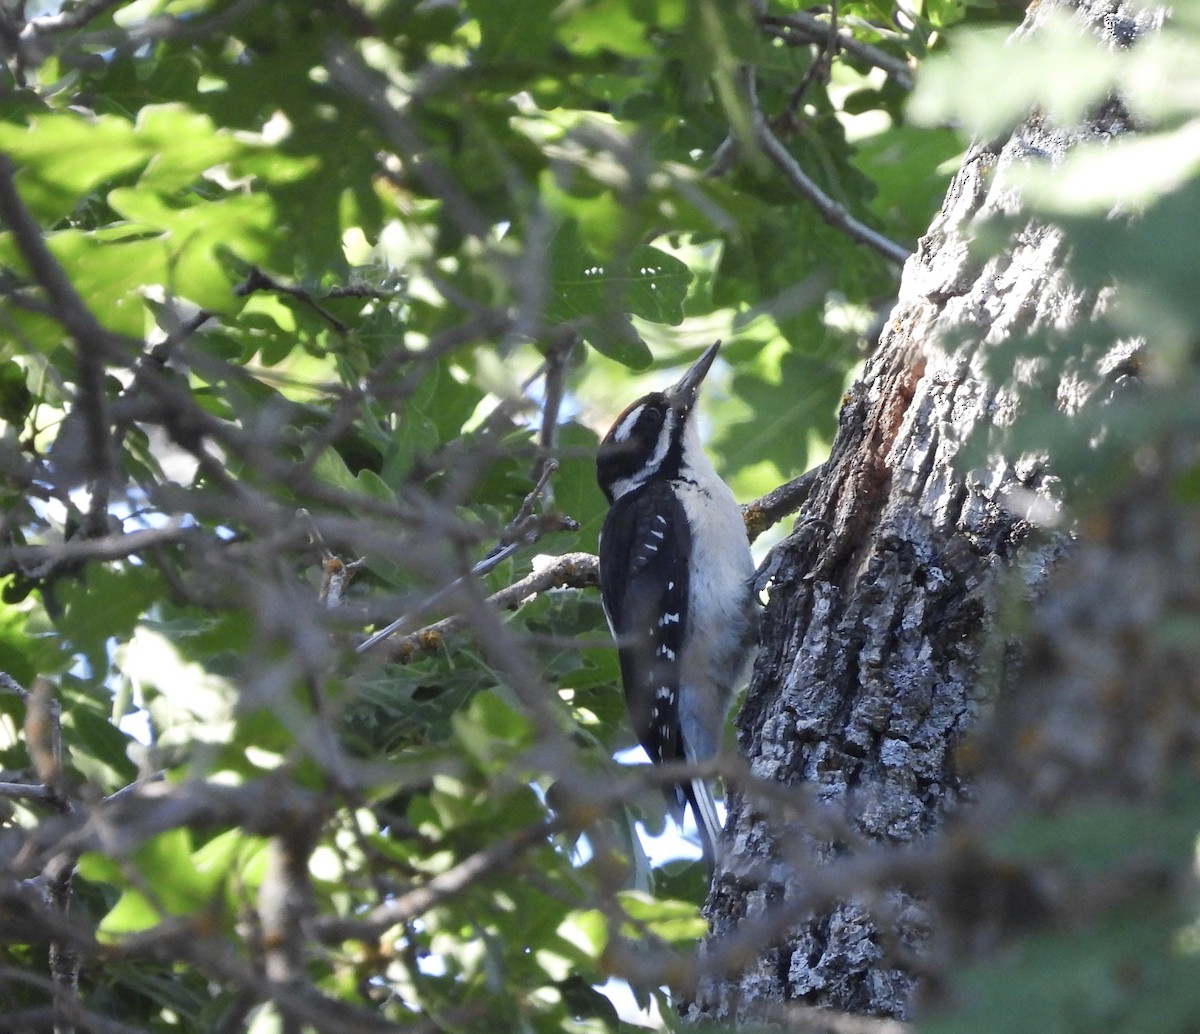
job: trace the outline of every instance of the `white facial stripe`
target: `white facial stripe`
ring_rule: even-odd
[[[611,436],[614,441],[624,441],[629,438],[638,419],[644,410],[645,405],[637,405],[631,409],[613,430]]]
[[[611,489],[614,499],[620,498],[632,491],[640,486],[644,478],[624,478],[615,480],[612,484]]]
[[[677,419],[676,410],[668,408],[665,415],[664,423],[660,429],[655,451],[647,463],[645,468],[648,475],[656,472],[665,459],[671,444]]]

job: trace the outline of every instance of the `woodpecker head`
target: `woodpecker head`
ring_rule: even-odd
[[[610,503],[652,479],[677,477],[689,461],[706,463],[690,418],[703,380],[721,347],[719,341],[708,348],[678,382],[661,392],[651,392],[630,405],[617,419],[600,446],[597,458],[598,482]],[[687,456],[689,441],[694,441],[697,457]]]

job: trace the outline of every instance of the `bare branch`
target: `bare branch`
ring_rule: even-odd
[[[535,509],[538,501],[546,490],[549,480],[559,468],[558,462],[552,458],[548,458],[542,466],[534,486],[526,496],[516,516],[501,535],[501,544],[525,540],[531,532],[530,523],[538,524],[540,521],[535,520]],[[567,523],[562,530],[575,530]],[[565,522],[571,521],[566,517]],[[532,531],[537,532],[536,526]]]
[[[577,332],[568,329],[561,340],[555,342],[548,350],[545,359],[542,417],[538,437],[538,445],[544,452],[545,458],[539,460],[540,470],[537,475],[539,486],[544,484],[541,474],[553,461],[548,458],[555,445],[560,411],[565,385],[565,377],[568,355],[578,339]]]
[[[20,1010],[5,1010],[0,1016],[0,1031],[4,1034],[17,1034],[46,1029],[54,1024],[57,1031],[64,1019],[92,1034],[148,1034],[145,1028],[128,1025],[102,1016],[85,1008],[76,1000],[59,1000],[52,1006],[43,1006]],[[56,989],[53,982],[42,975],[17,966],[2,966],[0,970],[0,985],[19,984],[53,995]]]
[[[555,562],[498,591],[487,598],[487,602],[498,609],[514,610],[540,593],[553,588],[585,588],[598,586],[598,560],[593,554],[574,552],[558,557]],[[388,648],[391,659],[407,663],[421,654],[435,652],[440,649],[446,635],[460,627],[463,618],[454,615],[399,638]]]
[[[797,511],[804,504],[817,480],[823,472],[823,465],[812,469],[789,482],[774,489],[758,499],[741,506],[750,541],[754,541],[764,532],[784,518]]]
[[[16,695],[23,699],[27,699],[29,695],[28,691],[18,682],[5,672],[0,672],[0,691]]]
[[[0,797],[14,800],[29,799],[49,802],[57,798],[57,792],[42,783],[28,783],[0,782]]]
[[[73,568],[85,563],[122,560],[141,552],[175,544],[197,537],[202,533],[195,527],[172,522],[159,528],[142,529],[125,534],[91,539],[72,539],[64,542],[35,546],[17,546],[0,551],[0,575],[19,573],[31,578],[45,579],[66,568]]]
[[[912,72],[906,62],[874,46],[857,40],[849,29],[839,27],[804,10],[800,10],[784,15],[762,15],[758,21],[768,33],[789,43],[800,42],[827,46],[833,43],[838,49],[884,71],[902,89],[911,90],[913,86]]]
[[[407,923],[489,877],[501,873],[524,852],[545,842],[547,838],[557,833],[588,828],[593,834],[598,831],[589,824],[614,805],[638,797],[648,786],[663,788],[676,784],[680,779],[698,776],[711,779],[722,773],[748,783],[754,781],[744,765],[729,765],[730,759],[712,759],[696,763],[672,762],[662,765],[621,766],[621,774],[600,784],[589,782],[583,787],[577,782],[572,790],[562,783],[558,788],[563,796],[556,816],[526,827],[476,853],[425,883],[381,904],[366,914],[354,919],[324,916],[314,921],[315,936],[324,943],[334,944],[349,940],[372,941],[390,928]],[[778,794],[794,806],[796,797],[773,785],[758,787],[767,797]]]
[[[325,293],[325,297],[330,299],[353,298],[381,300],[388,300],[394,297],[395,291],[376,288],[364,283],[353,283],[349,284],[331,286]]]
[[[434,335],[419,352],[412,352],[402,343],[397,343],[367,375],[364,383],[353,386],[342,393],[337,405],[320,431],[305,443],[306,460],[299,465],[299,471],[306,473],[312,469],[326,446],[337,440],[359,419],[362,405],[368,397],[386,398],[395,404],[409,397],[422,382],[431,365],[470,342],[487,339],[505,333],[511,325],[511,319],[503,312],[494,308],[476,307],[476,311],[467,319]],[[384,389],[383,385],[403,364],[412,362],[412,369],[398,385]]]
[[[98,321],[75,290],[66,274],[45,243],[41,228],[21,199],[15,184],[16,167],[6,155],[0,154],[0,216],[13,234],[19,250],[37,284],[46,292],[59,322],[78,342],[86,342],[95,349],[101,348],[114,338]]]
[[[341,607],[345,601],[345,592],[354,575],[366,566],[366,558],[359,558],[350,562],[346,562],[335,556],[324,561],[322,567],[322,580],[319,598],[321,605],[330,609]]]
[[[439,589],[417,606],[368,638],[357,647],[357,652],[364,653],[378,643],[399,633],[407,627],[411,627],[421,616],[464,585],[472,578],[481,578],[522,549],[535,543],[547,534],[565,530],[577,530],[579,525],[573,518],[559,513],[539,514],[532,512],[537,499],[549,478],[557,468],[557,463],[551,463],[544,468],[538,482],[524,501],[517,515],[501,534],[500,543],[466,573]]]
[[[124,0],[80,0],[82,1],[66,9],[32,19],[27,23],[21,33],[22,42],[27,41],[35,37],[69,31],[83,26],[112,8],[118,6]]]
[[[234,289],[234,295],[244,297],[259,291],[270,291],[295,298],[310,308],[323,319],[340,335],[344,336],[349,333],[349,326],[322,306],[311,293],[300,287],[283,283],[257,267],[253,267],[244,281]]]
[[[25,696],[24,734],[28,753],[39,778],[48,793],[44,799],[64,815],[70,815],[77,807],[65,794],[62,761],[61,705],[48,681],[40,677],[35,680],[32,691]],[[48,964],[54,987],[53,997],[56,1008],[64,1008],[77,999],[81,959],[70,940],[53,937],[48,945]],[[66,917],[72,895],[76,856],[59,852],[48,859],[36,883],[44,904],[56,914]],[[54,1034],[73,1034],[75,1027],[56,1021]]]
[[[123,857],[151,836],[176,828],[240,827],[249,833],[267,836],[286,832],[325,808],[321,798],[292,784],[285,773],[233,787],[200,780],[172,784],[159,780],[141,781],[109,797],[85,816],[71,816],[45,823],[33,831],[11,866],[15,872],[31,866],[40,870],[51,857],[61,853],[77,857],[88,850],[100,850],[114,857]]]
[[[592,588],[598,585],[598,562],[593,554],[574,552],[558,557],[555,562],[532,573],[488,597],[488,603],[502,610],[516,609],[539,594],[553,588]],[[752,542],[773,525],[796,511],[803,505],[823,468],[817,467],[741,507],[749,538]],[[389,655],[394,660],[406,663],[423,654],[434,653],[441,649],[446,636],[461,627],[462,617],[453,615],[407,634],[396,636],[400,623],[393,623],[391,634],[395,638],[389,647]],[[386,638],[381,631],[358,648],[363,653],[378,638]],[[418,612],[429,609],[424,605]]]
[[[274,838],[269,842],[267,867],[257,900],[265,976],[277,984],[302,988],[306,977],[307,943],[303,923],[315,909],[309,872],[309,860],[320,834],[320,823],[311,823]],[[284,1034],[299,1034],[302,1025],[295,1016],[287,1016],[284,1021]]]
[[[185,960],[211,979],[245,991],[259,1001],[273,1003],[282,1015],[303,1028],[310,1028],[325,1034],[410,1034],[432,1030],[429,1024],[402,1026],[367,1010],[327,996],[311,985],[299,987],[269,979],[256,973],[243,954],[235,949],[226,938],[208,935],[195,919],[170,919],[143,933],[132,935],[118,945],[106,949],[104,957],[119,959],[153,959],[173,962]]]
[[[206,323],[215,318],[215,314],[206,310],[201,309],[169,330],[166,337],[156,343],[154,347],[140,359],[139,363],[149,360],[163,361],[174,353],[178,347],[193,336]]]
[[[812,82],[819,80],[828,86],[832,70],[832,63],[838,51],[838,0],[831,0],[829,29],[825,39],[820,41],[812,61],[799,82],[790,92],[785,110],[777,119],[777,122],[787,123],[794,119]]]
[[[559,822],[546,820],[527,827],[479,851],[423,885],[378,906],[360,920],[324,919],[317,924],[318,937],[327,943],[338,943],[344,939],[375,939],[390,928],[410,921],[487,877],[500,872],[528,848],[543,842],[559,828]]]
[[[0,220],[10,228],[19,251],[35,281],[47,294],[55,317],[76,342],[78,388],[75,402],[82,416],[87,453],[88,478],[105,480],[112,466],[104,371],[105,354],[128,343],[103,327],[75,290],[65,272],[48,248],[39,225],[21,199],[15,184],[15,166],[7,156],[0,154]]]
[[[758,101],[753,70],[746,70],[744,77],[751,109],[755,142],[784,175],[793,188],[812,205],[827,223],[845,233],[854,240],[869,246],[894,263],[902,264],[910,254],[908,250],[856,219],[843,207],[822,190],[807,174],[772,129]]]
[[[24,726],[24,733],[28,752],[39,779],[58,794],[62,779],[62,749],[61,706],[48,681],[39,677],[35,682],[32,691],[25,698],[26,712]],[[70,810],[64,801],[62,810]]]
[[[78,41],[89,46],[108,46],[120,54],[129,54],[149,43],[166,40],[204,40],[226,30],[245,14],[260,4],[263,0],[235,0],[223,9],[205,18],[195,18],[164,14],[151,16],[125,30],[88,32],[80,35]]]

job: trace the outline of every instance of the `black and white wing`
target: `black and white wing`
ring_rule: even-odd
[[[602,529],[599,554],[602,597],[609,624],[617,643],[626,699],[635,732],[653,762],[684,760],[679,728],[680,658],[687,619],[690,530],[682,507],[669,486],[651,483],[614,501]]]

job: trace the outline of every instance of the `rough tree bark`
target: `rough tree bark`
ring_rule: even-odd
[[[764,1003],[797,1003],[894,1018],[911,1016],[921,957],[928,951],[931,924],[923,904],[893,883],[842,898],[819,878],[825,862],[924,839],[972,793],[956,752],[1000,679],[990,638],[1003,582],[1014,575],[1039,583],[1058,546],[1034,532],[1036,507],[1054,506],[1053,476],[1040,458],[996,455],[966,472],[963,446],[976,429],[1013,420],[1022,406],[1017,392],[990,382],[985,369],[995,350],[1040,328],[1077,326],[1104,308],[1104,296],[1074,289],[1063,273],[1063,239],[1053,226],[1027,220],[994,258],[978,261],[967,247],[978,220],[1019,214],[1018,199],[998,184],[997,173],[1016,163],[1059,162],[1078,143],[1126,131],[1124,112],[1115,102],[1080,125],[1063,129],[1034,115],[1004,139],[974,145],[951,185],[941,212],[905,268],[898,303],[861,381],[846,395],[834,448],[790,538],[779,548],[755,674],[738,721],[739,747],[756,779],[779,789],[768,802],[760,788],[731,792],[728,831],[736,847],[717,873],[708,905],[713,934],[706,946],[706,974],[687,1013],[694,1019],[762,1019]],[[1050,9],[1065,10],[1109,46],[1126,46],[1156,23],[1154,15],[1102,0],[1078,0],[1032,8],[1021,33],[1035,32]],[[1073,370],[1070,405],[1078,405],[1104,382],[1104,369]],[[790,801],[790,821],[780,821],[779,799]]]

